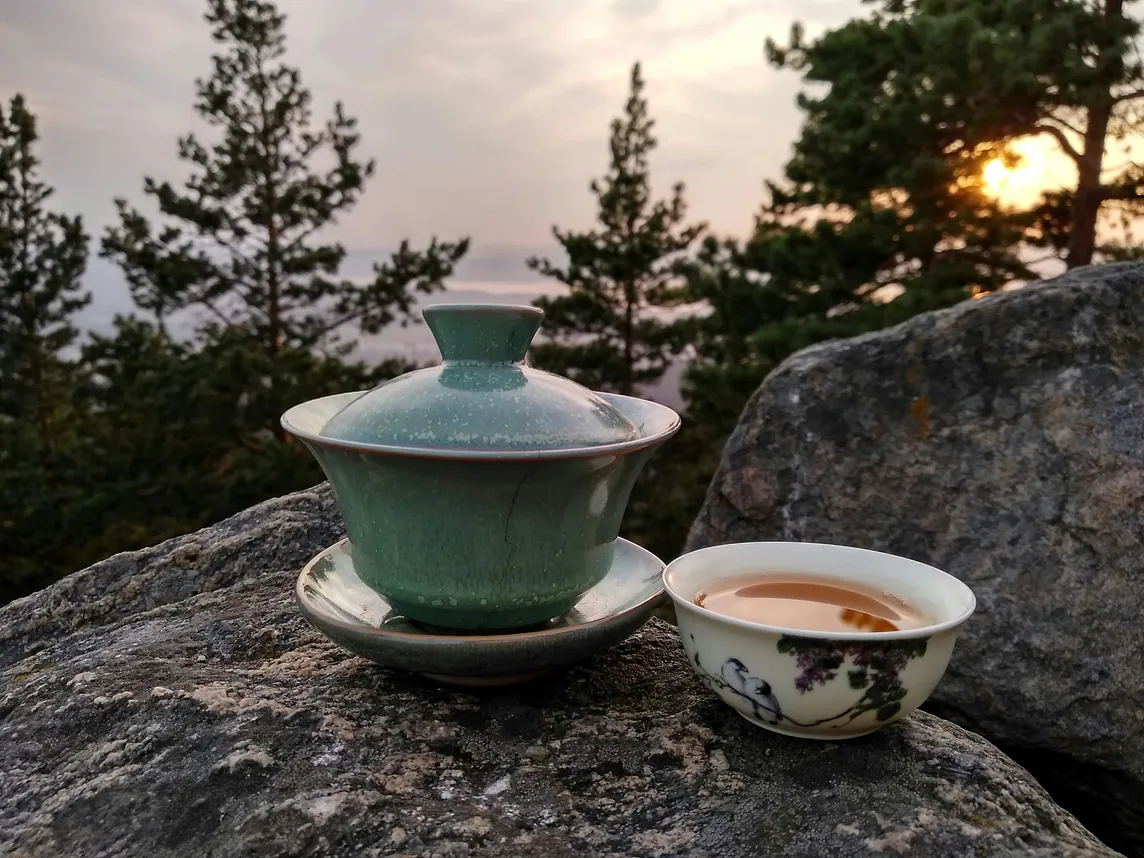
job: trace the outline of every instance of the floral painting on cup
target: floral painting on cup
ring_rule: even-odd
[[[815,689],[844,678],[856,695],[850,706],[836,714],[811,722],[800,722],[786,715],[771,683],[762,677],[752,675],[742,659],[735,657],[727,658],[715,673],[701,662],[698,650],[694,650],[693,663],[697,671],[714,690],[725,690],[749,703],[756,719],[774,726],[785,724],[803,728],[825,726],[844,728],[865,713],[872,712],[877,721],[886,722],[898,714],[907,692],[900,675],[911,660],[925,655],[929,638],[868,641],[836,640],[789,635],[782,635],[777,644],[778,652],[795,658],[797,671],[793,685],[799,694],[812,693]]]

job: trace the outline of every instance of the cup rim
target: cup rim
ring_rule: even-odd
[[[695,616],[709,618],[715,622],[749,630],[814,639],[855,642],[875,642],[926,638],[963,625],[976,610],[976,598],[971,588],[959,579],[931,565],[899,555],[837,543],[772,540],[721,543],[681,554],[665,566],[662,575],[665,590],[678,610],[681,608]],[[907,563],[931,575],[950,582],[955,590],[960,590],[967,598],[967,606],[954,618],[927,626],[889,632],[837,632],[802,629],[755,622],[723,614],[695,605],[691,599],[683,596],[672,586],[671,575],[683,559],[742,545],[763,547],[796,545],[801,547],[838,549],[863,555],[883,557],[897,563]]]

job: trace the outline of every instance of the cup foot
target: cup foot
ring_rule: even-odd
[[[562,625],[563,615],[541,622],[529,625],[504,628],[483,628],[471,629],[439,626],[428,623],[412,620],[407,617],[403,619],[428,635],[447,636],[493,636],[515,634],[522,634],[540,631]]]
[[[430,606],[389,597],[388,601],[394,613],[403,617],[428,633],[439,635],[495,635],[529,633],[566,624],[563,617],[575,606],[575,599],[562,599],[544,605],[496,612],[491,616],[461,609]]]
[[[552,669],[542,669],[542,670],[497,676],[482,677],[478,676],[460,676],[430,673],[423,673],[424,676],[446,685],[473,688],[489,688],[502,687],[526,683],[548,675],[552,673]]]
[[[775,733],[797,738],[825,741],[837,741],[855,738],[873,733],[880,729],[883,725],[865,729],[850,731],[837,731],[825,732],[811,728],[785,727],[771,724],[746,714],[736,709],[735,711],[742,717],[754,725]]]

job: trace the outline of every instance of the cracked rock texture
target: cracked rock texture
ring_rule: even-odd
[[[765,380],[740,417],[688,542],[691,549],[723,542],[772,539],[847,543],[928,561],[969,583],[980,605],[954,652],[953,663],[928,708],[969,726],[1014,754],[1109,843],[1144,856],[1144,265],[1127,263],[1082,269],[1022,290],[989,296],[867,336],[808,349],[792,357]]]
[[[114,558],[0,611],[0,855],[22,858],[381,856],[524,858],[667,856],[844,858],[871,854],[1016,858],[1109,858],[1116,855],[1051,800],[1029,774],[979,737],[922,712],[874,736],[843,743],[800,741],[762,732],[738,717],[698,684],[669,625],[657,621],[607,655],[526,687],[471,694],[377,668],[327,642],[297,616],[290,592],[303,561],[341,535],[337,514],[325,487],[261,505],[223,524],[136,554]]]

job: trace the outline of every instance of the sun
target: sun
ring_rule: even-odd
[[[989,160],[983,166],[980,174],[984,192],[996,200],[1008,206],[1023,208],[1034,205],[1040,200],[1043,192],[1075,186],[1076,176],[1076,164],[1058,149],[1054,141],[1043,135],[1038,137],[1026,137],[1011,141],[1005,145],[1006,155]]]
[[[985,165],[982,176],[987,189],[991,194],[996,195],[1002,188],[1010,177],[1013,171],[1008,168],[1001,159],[993,159]]]

